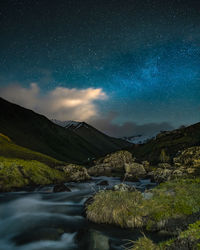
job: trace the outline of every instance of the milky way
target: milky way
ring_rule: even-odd
[[[134,128],[144,124],[150,127],[155,123],[155,129],[170,129],[183,124],[187,125],[200,121],[200,2],[196,0],[110,0],[77,0],[59,1],[1,0],[0,5],[0,47],[0,87],[1,93],[6,93],[7,89],[17,84],[19,88],[30,89],[30,84],[34,82],[39,87],[41,96],[46,97],[58,88],[75,89],[77,94],[82,90],[95,92],[98,88],[107,98],[93,99],[91,104],[95,112],[85,120],[98,126],[109,134],[112,123],[121,128],[120,134],[135,134]],[[62,119],[71,119],[68,109]],[[72,118],[79,119],[73,113]],[[125,125],[130,124],[128,131]],[[10,99],[7,93],[5,97]],[[104,127],[99,125],[104,123]]]

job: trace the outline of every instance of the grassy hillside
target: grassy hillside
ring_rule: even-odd
[[[36,113],[32,111],[11,103],[1,98],[0,99],[0,133],[9,136],[10,139],[18,145],[25,147],[30,149],[47,155],[62,161],[75,162],[82,162],[87,161],[88,158],[99,157],[109,152],[116,150],[114,146],[109,148],[109,150],[105,152],[105,145],[97,147],[99,143],[98,141],[93,142],[93,143],[84,139],[72,131],[68,130],[57,125],[53,123],[45,117]],[[124,145],[120,146],[123,147]]]
[[[144,160],[142,159],[148,160],[152,163],[157,163],[161,161],[169,161],[169,163],[178,151],[192,146],[200,145],[200,123],[199,123],[192,125],[185,128],[178,129],[173,131],[159,134],[156,138],[157,139],[153,139],[146,143],[141,145],[136,145],[130,150],[137,159]]]
[[[54,183],[64,182],[67,178],[63,172],[54,169],[40,162],[36,161],[31,161],[19,159],[13,159],[2,157],[0,157],[0,191],[10,191],[27,186],[34,185],[32,186],[39,185],[46,185]]]
[[[53,158],[48,156],[28,149],[17,145],[12,142],[10,138],[0,133],[0,156],[2,156],[10,158],[17,158],[27,160],[36,160],[45,164],[52,167],[56,166],[63,165],[63,162],[57,160]]]

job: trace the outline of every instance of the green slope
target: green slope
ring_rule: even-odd
[[[83,163],[89,158],[94,158],[99,157],[103,155],[117,149],[114,143],[106,153],[104,149],[105,145],[96,148],[98,141],[92,142],[86,140],[75,133],[59,126],[53,123],[45,117],[36,113],[32,111],[11,103],[7,101],[0,97],[0,133],[7,135],[14,142],[18,145],[25,147],[30,149],[47,155],[62,161],[75,162]],[[124,147],[124,144],[120,145],[119,143],[118,149]]]
[[[63,172],[57,170],[50,167],[43,163],[37,161],[31,160],[26,160],[10,158],[7,158],[0,156],[0,192],[16,190],[14,189],[29,186],[46,185],[54,183],[58,183],[63,182],[67,180],[67,178]]]
[[[154,164],[155,164],[161,161],[161,151],[167,157],[165,158],[169,158],[169,163],[178,151],[193,146],[200,145],[200,123],[196,124],[192,125],[185,128],[178,129],[170,132],[164,133],[159,134],[156,138],[157,139],[153,139],[146,143],[141,145],[136,145],[132,147],[131,151],[136,158],[140,160],[147,160]]]
[[[23,147],[17,145],[10,140],[10,138],[0,133],[0,156],[2,156],[10,158],[17,158],[27,160],[35,160],[45,164],[52,167],[63,165],[63,162],[57,160],[53,158],[48,156],[41,153],[36,152]]]

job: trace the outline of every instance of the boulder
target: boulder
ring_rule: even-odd
[[[89,180],[91,178],[88,173],[86,168],[82,166],[73,164],[69,164],[69,165],[63,167],[63,170],[69,179],[69,181],[74,181],[76,182]]]
[[[146,171],[143,165],[135,162],[131,163],[125,163],[125,175],[124,179],[126,180],[133,181],[138,181],[140,179],[145,177],[146,175]]]
[[[112,190],[115,191],[135,191],[135,188],[126,184],[122,183],[121,184],[117,184],[113,186]]]
[[[101,158],[94,162],[95,165],[88,170],[88,172],[90,175],[97,176],[106,176],[123,175],[125,171],[125,164],[129,164],[134,162],[135,160],[135,158],[133,158],[131,153],[127,151],[123,150],[110,154],[106,155],[105,157]]]
[[[53,191],[54,192],[71,192],[71,191],[68,187],[63,184],[58,184],[54,186]]]
[[[159,183],[171,180],[176,178],[179,177],[185,176],[185,172],[180,169],[176,169],[174,170],[173,168],[169,169],[165,168],[158,168],[148,173],[148,176],[151,180],[153,182]]]
[[[92,176],[111,176],[112,174],[112,167],[111,169],[108,165],[107,167],[106,164],[99,164],[101,165],[96,165],[88,169],[88,173]]]
[[[108,250],[110,249],[109,238],[105,235],[104,235],[100,232],[99,231],[91,230],[90,237],[90,243],[88,247],[88,250]]]

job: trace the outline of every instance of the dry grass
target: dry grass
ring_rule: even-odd
[[[123,192],[121,191],[104,191],[97,193],[94,197],[94,202],[87,207],[87,217],[92,221],[98,223],[118,224],[122,227],[128,227],[132,228],[137,227],[145,227],[150,230],[155,227],[159,229],[164,228],[170,218],[175,218],[194,213],[200,211],[200,198],[199,194],[200,186],[200,179],[185,179],[187,180],[172,181],[162,184],[151,191],[153,195],[151,199],[145,200],[140,192],[136,191],[132,192],[128,191]]]

